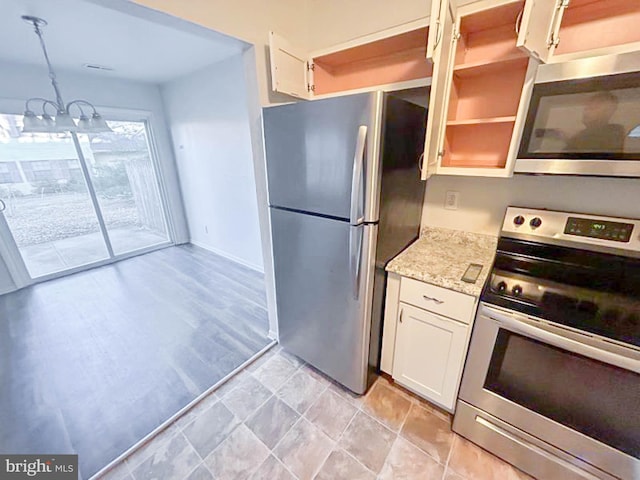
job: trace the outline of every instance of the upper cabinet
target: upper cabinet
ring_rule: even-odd
[[[470,175],[504,177],[512,175],[523,123],[533,84],[537,63],[517,46],[517,28],[524,6],[524,0],[486,1],[459,8],[456,13],[449,0],[441,0],[439,20],[443,35],[441,40],[436,42],[434,58],[437,62],[434,70],[423,169],[424,179],[433,173],[455,175]]]
[[[383,32],[326,50],[310,53],[302,52],[274,32],[269,33],[270,45],[272,90],[305,99],[310,99],[342,92],[406,83],[410,86],[418,86],[410,83],[421,79],[424,86],[432,73],[432,67],[425,57],[429,28],[423,20],[389,31]]]
[[[562,62],[586,57],[629,52],[640,50],[640,1],[636,0],[526,0],[519,31],[518,46],[543,62]]]

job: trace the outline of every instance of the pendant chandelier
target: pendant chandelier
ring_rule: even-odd
[[[53,68],[50,62],[41,30],[48,23],[43,19],[32,16],[21,16],[23,20],[33,25],[35,32],[38,37],[48,67],[49,75],[55,94],[55,101],[38,97],[31,98],[26,101],[23,123],[23,133],[62,133],[66,132],[91,133],[111,132],[112,131],[103,118],[92,104],[84,100],[74,100],[65,105],[63,101]],[[40,104],[42,111],[41,115],[37,116],[32,109],[33,104]],[[76,109],[80,116],[77,124],[71,116],[72,107]],[[85,109],[91,114],[89,118]],[[46,107],[50,107],[49,112]]]

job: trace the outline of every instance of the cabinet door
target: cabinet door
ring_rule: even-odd
[[[455,48],[454,28],[456,15],[455,8],[450,0],[434,0],[432,6],[432,20],[437,9],[437,19],[431,22],[429,30],[429,36],[427,52],[427,58],[432,60],[434,64],[430,94],[424,153],[422,162],[421,177],[424,181],[435,173],[443,147],[446,123],[446,111],[448,103],[448,87]],[[434,5],[440,8],[433,8]]]
[[[557,45],[559,40],[558,35],[564,11],[569,4],[569,0],[526,0],[518,33],[517,46],[539,60],[546,63],[550,60]]]
[[[399,314],[393,370],[393,377],[395,381],[447,409],[453,411],[463,367],[469,326],[424,310],[401,303]]]
[[[282,37],[271,31],[269,35],[270,60],[272,88],[273,91],[305,99],[311,98],[311,85],[313,84],[311,76],[312,71],[309,67],[309,62],[305,53],[298,50]]]

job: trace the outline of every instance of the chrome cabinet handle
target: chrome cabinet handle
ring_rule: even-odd
[[[439,305],[444,303],[444,301],[436,298],[434,297],[430,297],[426,295],[423,295],[423,298],[427,301],[432,301],[437,304]]]
[[[516,19],[515,27],[515,31],[516,35],[519,35],[520,33],[522,18],[524,10],[524,8],[520,10]]]
[[[438,46],[440,43],[442,39],[442,34],[443,34],[441,26],[441,22],[440,20],[436,20],[436,37],[434,45],[434,53],[435,55],[435,50]]]
[[[402,309],[400,309],[399,320],[400,323],[404,322],[403,321],[403,314],[404,310]]]

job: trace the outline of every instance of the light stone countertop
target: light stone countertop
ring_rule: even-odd
[[[466,294],[478,297],[489,274],[496,251],[497,237],[435,227],[423,227],[420,238],[389,262],[386,268],[387,271]],[[470,263],[482,264],[483,268],[476,282],[472,283],[463,282],[461,279]]]

